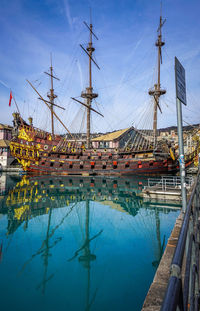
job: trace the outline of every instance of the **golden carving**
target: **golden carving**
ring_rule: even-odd
[[[19,134],[18,137],[19,139],[23,139],[29,141],[29,142],[34,140],[30,137],[31,136],[27,134],[24,128],[23,128],[19,130]]]
[[[26,171],[30,165],[30,160],[27,161],[27,160],[17,158],[18,162],[22,165],[24,171]]]
[[[29,210],[30,206],[29,208],[29,205],[25,205],[17,209],[14,209],[14,217],[19,220],[21,219],[24,213],[28,210]]]

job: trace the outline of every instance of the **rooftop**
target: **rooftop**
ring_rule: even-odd
[[[106,135],[102,135],[98,137],[92,139],[92,141],[110,141],[114,140],[118,138],[128,130],[131,128],[127,128],[125,129],[120,130],[105,134]]]
[[[1,124],[0,122],[0,129],[3,129],[12,130],[12,126],[4,124]]]
[[[1,139],[0,142],[0,147],[8,147],[10,145],[10,141],[9,140],[5,140]]]

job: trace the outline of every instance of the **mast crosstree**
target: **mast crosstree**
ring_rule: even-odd
[[[162,28],[166,20],[167,19],[162,20],[162,14],[160,17],[160,21],[159,26],[157,31],[158,35],[157,42],[156,40],[155,44],[158,49],[158,70],[157,83],[155,84],[153,89],[149,90],[149,95],[154,97],[154,106],[153,125],[153,130],[154,142],[154,146],[156,149],[157,141],[157,108],[159,108],[159,109],[162,114],[161,108],[159,102],[160,96],[164,95],[166,92],[166,90],[162,89],[161,90],[160,77],[160,66],[162,63],[162,52],[161,48],[166,44],[164,43],[166,42],[162,41]]]

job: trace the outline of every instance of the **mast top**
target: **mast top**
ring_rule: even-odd
[[[98,38],[94,32],[93,32],[92,28],[93,26],[91,22],[89,27],[88,25],[85,21],[83,22],[88,29],[89,29],[90,33],[92,33],[92,34],[98,41]]]
[[[155,45],[158,49],[158,77],[157,82],[154,86],[154,88],[149,90],[149,95],[154,97],[160,110],[161,110],[159,106],[159,100],[158,100],[160,96],[165,94],[166,92],[166,90],[162,90],[160,86],[160,64],[162,64],[162,49],[161,49],[165,44],[164,40],[163,42],[162,39],[162,28],[164,24],[166,21],[166,19],[163,20],[162,17],[162,12],[161,12],[159,24],[157,31],[158,35],[158,37],[155,43]],[[155,98],[156,97],[158,98]]]
[[[161,30],[163,26],[166,21],[166,19],[162,20],[162,13],[160,16],[160,22],[159,26],[157,30],[157,31],[161,36]]]
[[[159,26],[157,30],[158,36],[158,38],[155,44],[156,46],[160,48],[166,44],[164,43],[166,42],[162,41],[162,28],[164,24],[166,21],[166,19],[162,20],[162,14],[160,17],[160,21]],[[161,59],[161,65],[162,63],[162,56],[161,51],[160,49]]]
[[[52,78],[57,80],[60,81],[60,79],[53,75],[53,71],[52,60],[52,53],[50,53],[50,73],[45,71],[44,73],[48,75]]]

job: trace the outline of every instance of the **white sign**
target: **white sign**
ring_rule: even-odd
[[[175,72],[176,90],[176,96],[182,103],[186,105],[186,91],[185,74],[185,70],[184,68],[176,57],[175,58]]]

